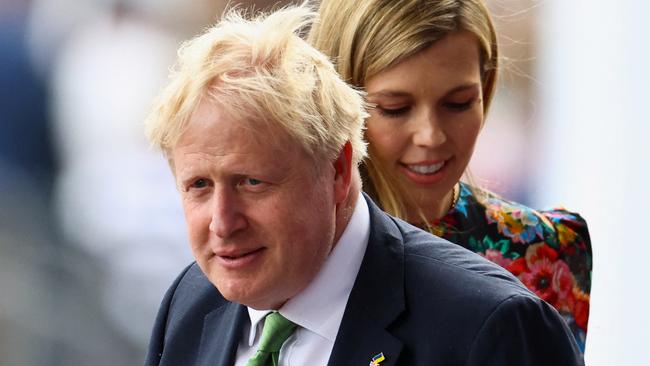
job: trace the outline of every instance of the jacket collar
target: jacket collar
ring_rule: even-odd
[[[201,366],[226,366],[233,365],[235,361],[235,356],[245,320],[247,315],[245,306],[235,303],[228,303],[209,313],[205,318],[196,365]]]
[[[369,206],[371,230],[367,249],[361,267],[350,296],[328,365],[368,365],[375,354],[383,353],[386,359],[382,362],[381,366],[395,365],[403,346],[401,341],[394,337],[386,328],[405,310],[404,289],[404,249],[402,235],[393,221],[375,205],[369,197],[363,194]]]

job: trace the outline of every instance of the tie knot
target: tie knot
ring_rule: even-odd
[[[259,346],[260,351],[272,353],[278,352],[288,337],[292,334],[296,327],[296,324],[287,319],[278,312],[272,312],[266,316],[263,330]]]

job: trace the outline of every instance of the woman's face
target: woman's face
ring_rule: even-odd
[[[458,182],[470,160],[483,120],[483,104],[478,41],[470,32],[460,31],[446,36],[427,48],[369,79],[366,85],[368,101],[376,105],[367,121],[366,137],[375,150],[380,163],[395,175],[430,220],[441,217],[446,213],[452,198],[452,187]],[[417,221],[417,209],[406,206],[409,220]]]

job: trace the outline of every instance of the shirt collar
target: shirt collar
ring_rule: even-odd
[[[248,311],[251,324],[249,333],[248,346],[251,347],[254,345],[257,331],[258,329],[258,325],[265,316],[271,312],[271,310],[258,310],[248,307]]]
[[[370,230],[369,208],[363,196],[359,193],[352,216],[339,240],[315,277],[305,289],[285,303],[279,310],[282,315],[298,325],[334,342],[344,313],[348,298],[358,273],[367,246]],[[249,307],[248,311],[251,322],[248,343],[251,347],[254,343],[259,322],[272,310],[257,310]]]

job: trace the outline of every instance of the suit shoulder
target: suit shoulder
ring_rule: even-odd
[[[443,364],[492,365],[527,363],[534,365],[581,365],[580,355],[565,322],[554,309],[531,292],[517,279],[506,270],[471,251],[395,219],[403,241],[404,259],[404,289],[405,313],[395,328],[400,338],[410,345],[409,351],[403,354],[410,364],[417,364],[416,359],[430,359]],[[453,345],[438,349],[439,355],[424,350],[431,348],[430,339],[439,339],[441,334],[446,338],[456,340]],[[551,344],[559,350],[557,355],[547,355],[546,349],[536,346],[545,342]],[[515,352],[510,348],[515,342],[518,347]],[[418,337],[410,337],[415,332]],[[521,362],[508,362],[515,359]]]
[[[515,295],[534,296],[511,273],[477,254],[449,241],[435,236],[400,220],[395,220],[403,236],[404,248],[405,274],[411,285],[418,287],[418,291],[430,292],[439,294],[441,290],[451,294],[456,293],[477,300],[481,298],[498,302]]]
[[[484,365],[527,364],[533,366],[553,365],[572,366],[584,366],[584,361],[569,329],[555,309],[538,297],[514,295],[501,302],[490,314],[484,322],[474,338],[468,354],[467,365]],[[538,347],[541,343],[545,347]]]

